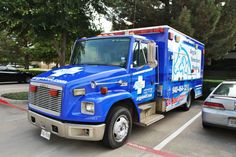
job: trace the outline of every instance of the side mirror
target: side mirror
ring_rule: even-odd
[[[152,41],[148,43],[148,49],[147,60],[148,64],[151,68],[155,68],[158,64],[157,60],[156,59],[156,50],[158,50],[155,42],[153,41]]]

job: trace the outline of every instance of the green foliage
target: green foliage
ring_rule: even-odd
[[[28,92],[17,92],[15,93],[10,93],[2,94],[1,96],[5,98],[16,100],[27,100],[28,98]]]
[[[4,64],[8,64],[10,61],[10,63],[14,63],[15,59],[19,57],[19,53],[18,55],[17,52],[16,42],[12,36],[8,35],[6,31],[0,31],[0,63]]]
[[[205,99],[211,92],[211,89],[214,88],[222,82],[222,80],[204,80],[203,85],[203,97],[202,95],[201,99]]]
[[[208,56],[213,58],[216,59],[222,58],[223,55],[233,48],[236,43],[236,1],[234,0],[228,0],[224,7],[223,7],[221,12],[221,16],[218,23],[217,23],[215,31],[210,37],[208,47]]]
[[[112,0],[108,0],[104,3],[114,9],[115,13],[110,16],[113,21],[113,29],[118,29],[135,28],[147,26],[164,25],[169,25],[203,42],[206,46],[206,56],[212,58],[219,58],[223,56],[230,50],[231,50],[236,42],[236,29],[235,25],[236,15],[236,0],[168,0],[159,0],[155,1],[147,0],[126,0],[128,1],[122,0],[116,1]],[[127,21],[132,22],[134,25],[127,25]]]
[[[20,47],[20,51],[25,54],[25,60],[29,60],[32,52],[38,51],[38,53],[42,52],[41,56],[47,53],[50,53],[49,57],[54,58],[54,52],[58,55],[60,65],[65,65],[66,52],[68,52],[72,44],[76,37],[90,36],[98,33],[99,32],[96,28],[92,22],[94,18],[93,13],[97,11],[99,13],[106,13],[103,9],[103,3],[99,0],[89,1],[79,0],[75,1],[71,0],[64,1],[60,0],[56,0],[52,1],[48,0],[38,0],[40,1],[32,0],[26,0],[8,1],[2,0],[0,3],[0,30],[6,30],[9,34],[14,35],[17,42],[17,46]],[[47,49],[47,51],[43,52],[40,50],[35,50],[38,45],[43,45],[43,50]]]
[[[215,32],[216,24],[218,23],[221,13],[220,11],[221,7],[221,6],[217,4],[216,5],[214,0],[204,0],[200,1],[197,1],[194,3],[195,9],[193,9],[194,13],[194,17],[192,22],[193,28],[194,26],[195,32],[194,37],[206,44],[208,43],[208,38]]]
[[[181,11],[180,14],[176,20],[172,20],[172,24],[170,24],[174,26],[173,27],[180,31],[184,32],[189,35],[192,36],[194,34],[194,30],[191,25],[191,11],[189,9],[188,10],[186,6],[184,6]]]
[[[201,41],[206,44],[206,56],[212,58],[220,58],[231,49],[236,42],[236,0],[158,0],[154,1],[148,0],[88,0],[90,1],[79,0],[75,1],[71,0],[61,1],[63,0],[20,0],[14,1],[0,0],[0,7],[0,36],[0,61],[5,63],[13,61],[15,57],[25,61],[26,68],[31,60],[41,60],[47,62],[55,61],[63,65],[69,57],[70,47],[77,37],[92,36],[100,32],[93,22],[95,13],[100,13],[106,15],[109,19],[113,21],[113,29],[123,29],[137,27],[141,27],[161,25],[169,25]]]
[[[33,76],[33,77],[45,72],[47,72],[45,70],[31,69],[27,69],[29,70],[24,69],[23,71],[23,69],[20,71],[28,72],[32,74]]]
[[[113,13],[109,15],[113,22],[113,28],[114,30],[118,29],[122,29],[136,27],[145,27],[160,24],[158,23],[166,21],[163,18],[164,11],[160,6],[162,3],[160,1],[142,0],[120,0],[116,1],[104,1],[105,5],[109,6],[109,7],[113,8]],[[130,24],[126,25],[128,20]]]
[[[235,79],[236,81],[236,73],[228,70],[227,72],[225,68],[224,70],[218,71],[220,70],[205,70],[204,75],[204,79],[215,80],[222,80],[231,79]]]
[[[40,61],[44,61],[47,64],[54,62],[58,62],[56,50],[52,47],[51,46],[48,42],[39,42],[41,43],[37,42],[39,43],[35,43],[33,48],[31,50],[32,60]]]

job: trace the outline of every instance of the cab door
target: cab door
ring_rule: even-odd
[[[141,103],[154,99],[155,88],[156,72],[156,68],[152,68],[148,65],[147,60],[148,46],[146,41],[138,40],[140,41],[135,41],[133,46],[132,63],[130,68],[131,70],[131,93],[133,97],[133,101],[134,99],[138,104]]]

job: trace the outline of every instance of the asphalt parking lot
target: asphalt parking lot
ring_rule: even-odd
[[[59,156],[103,157],[120,157],[131,157],[135,156],[140,157],[161,156],[168,157],[180,156],[187,157],[236,157],[236,137],[235,130],[230,130],[218,128],[203,129],[201,123],[201,101],[195,101],[190,111],[184,112],[179,109],[176,109],[165,114],[165,118],[158,122],[148,127],[134,126],[132,133],[127,144],[120,148],[115,150],[111,150],[103,146],[101,142],[90,142],[64,139],[53,135],[50,141],[44,139],[40,137],[40,130],[27,122],[27,115],[25,111],[0,104],[0,157],[47,157]],[[12,91],[23,91],[28,89],[28,84],[0,84],[0,93]],[[17,105],[22,108],[28,108],[25,104]]]

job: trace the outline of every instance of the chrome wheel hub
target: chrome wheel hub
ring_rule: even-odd
[[[123,141],[126,136],[127,136],[129,128],[129,123],[127,117],[124,115],[122,115],[118,117],[115,122],[113,129],[113,134],[115,141],[119,142]]]

